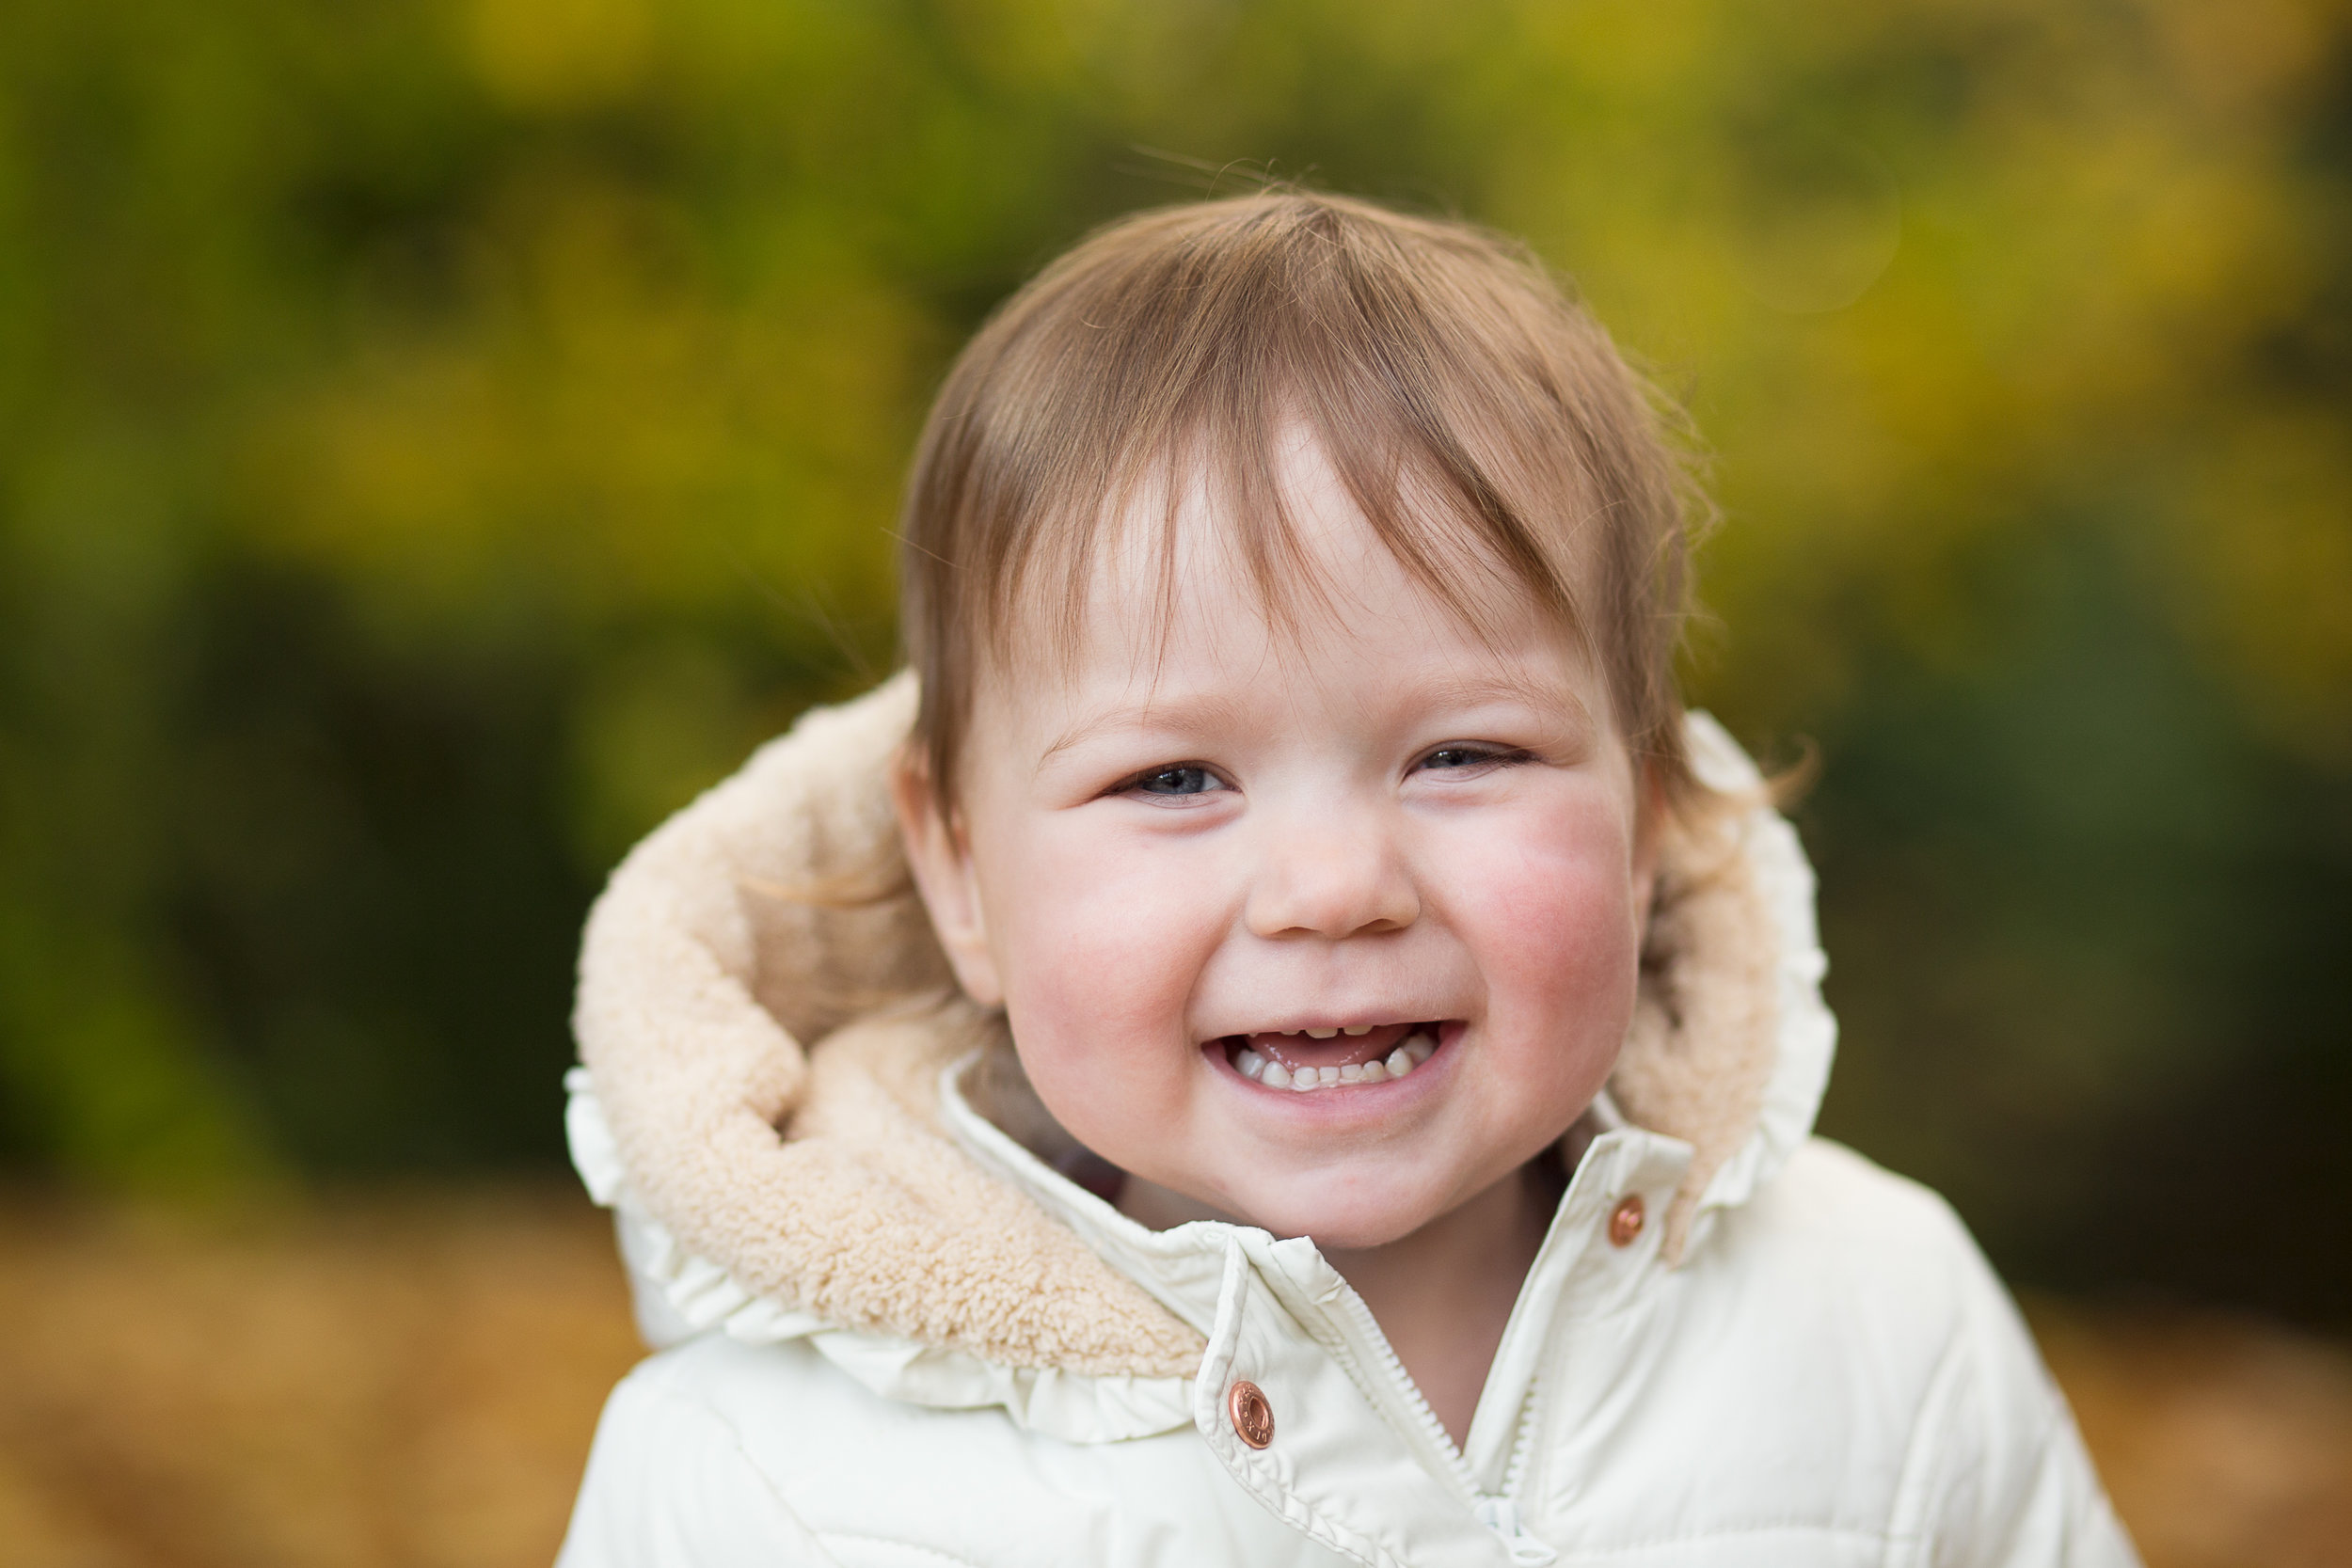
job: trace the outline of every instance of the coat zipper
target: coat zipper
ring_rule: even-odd
[[[1342,1337],[1350,1354],[1360,1367],[1365,1347],[1375,1350],[1391,1392],[1401,1398],[1425,1445],[1444,1462],[1446,1472],[1455,1484],[1462,1500],[1474,1503],[1481,1495],[1464,1456],[1410,1377],[1366,1305],[1353,1290],[1343,1289],[1339,1300],[1344,1304],[1346,1322]]]
[[[1532,1379],[1524,1396],[1512,1450],[1506,1462],[1502,1495],[1515,1499],[1520,1495],[1526,1465],[1531,1455],[1538,1422],[1538,1405],[1541,1389],[1539,1379]]]
[[[1532,1385],[1523,1404],[1502,1496],[1481,1493],[1466,1459],[1407,1372],[1366,1305],[1354,1291],[1343,1288],[1339,1298],[1346,1305],[1339,1349],[1347,1359],[1351,1372],[1361,1377],[1364,1347],[1374,1347],[1391,1393],[1401,1396],[1425,1445],[1442,1459],[1462,1500],[1469,1505],[1475,1517],[1501,1540],[1515,1563],[1538,1568],[1554,1560],[1557,1554],[1545,1544],[1522,1532],[1516,1502],[1516,1488],[1534,1437],[1534,1392]]]

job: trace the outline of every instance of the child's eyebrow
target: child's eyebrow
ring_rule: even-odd
[[[1205,693],[1165,700],[1148,699],[1140,705],[1111,706],[1078,721],[1042,750],[1037,763],[1041,769],[1059,753],[1113,731],[1144,730],[1201,733],[1233,723],[1237,713],[1236,704],[1222,696]]]
[[[1581,722],[1591,722],[1591,710],[1571,680],[1514,671],[1498,671],[1484,674],[1451,678],[1432,684],[1421,692],[1422,700],[1442,707],[1473,707],[1495,702],[1519,703],[1542,712],[1561,709]]]

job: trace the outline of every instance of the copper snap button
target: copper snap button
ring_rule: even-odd
[[[1274,1433],[1274,1418],[1269,1404],[1261,1389],[1253,1383],[1245,1380],[1234,1382],[1229,1391],[1228,1402],[1230,1418],[1234,1430],[1243,1442],[1253,1449],[1262,1449],[1270,1445]]]
[[[1609,1240],[1613,1245],[1622,1248],[1631,1243],[1640,1234],[1645,1225],[1645,1212],[1644,1200],[1639,1194],[1630,1194],[1619,1202],[1611,1215],[1608,1230]]]

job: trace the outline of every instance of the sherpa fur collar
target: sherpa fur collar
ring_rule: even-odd
[[[1022,1194],[987,1173],[946,1133],[935,1112],[942,1069],[977,1048],[990,1053],[991,1112],[1018,1137],[1048,1142],[1058,1132],[1021,1083],[1001,1022],[955,998],[946,964],[903,871],[884,776],[915,709],[913,678],[901,674],[855,703],[814,712],[638,847],[617,871],[589,917],[575,1027],[632,1199],[691,1256],[709,1261],[744,1292],[851,1330],[891,1335],[1008,1367],[1152,1377],[1190,1375],[1202,1351],[1198,1335]],[[1646,950],[1641,1002],[1611,1092],[1627,1118],[1691,1144],[1694,1153],[1668,1219],[1668,1256],[1700,1243],[1709,1212],[1744,1200],[1810,1130],[1835,1032],[1819,1002],[1808,869],[1745,758],[1710,721],[1694,716],[1691,736],[1703,777],[1756,803],[1667,846]]]

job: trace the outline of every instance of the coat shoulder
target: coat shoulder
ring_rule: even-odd
[[[1751,1411],[1772,1431],[1804,1430],[1813,1449],[1890,1456],[1906,1449],[1941,1374],[1971,1344],[1990,1353],[2005,1380],[2023,1385],[2039,1381],[2039,1359],[2010,1299],[1956,1213],[1936,1193],[1818,1137],[1803,1145],[1775,1178],[1737,1209],[1724,1212],[1680,1265],[1657,1282],[1650,1311],[1633,1314],[1626,1328],[1658,1359],[1654,1413],[1691,1400]],[[1705,1429],[1702,1410],[1695,1404],[1682,1414]]]
[[[2004,1328],[2023,1329],[2009,1296],[1963,1220],[1938,1193],[1830,1140],[1814,1136],[1799,1148],[1777,1178],[1724,1221],[1716,1239],[1730,1264],[1811,1296],[1819,1308],[1839,1319],[1885,1318],[1921,1355],[1937,1356],[1964,1322],[1990,1314]]]
[[[1745,1205],[1727,1212],[1671,1274],[1649,1276],[1624,1311],[1588,1317],[1549,1364],[1559,1444],[1540,1456],[1530,1480],[1546,1517],[1595,1560],[1673,1544],[1684,1561],[1779,1560],[1782,1547],[1812,1561],[1910,1560],[2010,1565],[2125,1561],[2065,1412],[2013,1304],[1955,1212],[1936,1194],[1826,1140],[1812,1139]]]
[[[1811,1233],[1820,1243],[1877,1248],[1893,1243],[1905,1254],[1963,1252],[1973,1258],[1977,1250],[1963,1225],[1947,1201],[1927,1185],[1891,1171],[1844,1145],[1817,1135],[1802,1143],[1775,1180],[1766,1184],[1742,1212],[1742,1218],[1792,1233]]]
[[[1721,1263],[1743,1284],[1735,1293],[1754,1306],[1768,1299],[1781,1306],[1765,1319],[1776,1323],[1787,1347],[1894,1398],[1880,1406],[1883,1417],[1916,1422],[1935,1399],[1935,1386],[1957,1380],[2030,1426],[2063,1409],[2016,1304],[1958,1213],[1939,1194],[1830,1140],[1815,1137],[1801,1148],[1779,1176],[1723,1227]]]

